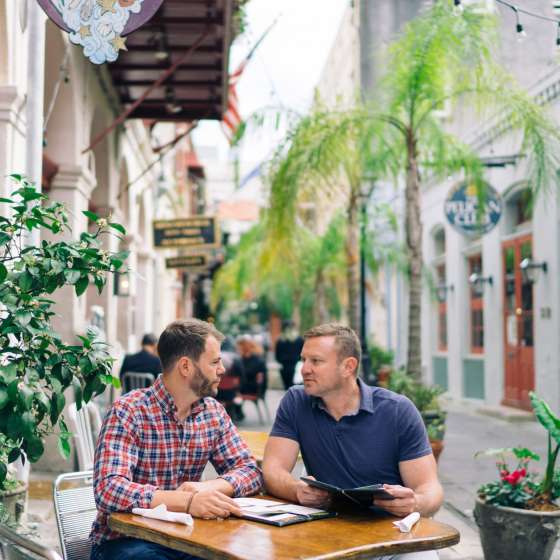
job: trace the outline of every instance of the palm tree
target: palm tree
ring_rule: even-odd
[[[344,111],[313,110],[292,128],[274,163],[271,181],[270,224],[267,234],[273,243],[290,243],[301,195],[345,200],[348,220],[348,284],[350,325],[357,327],[356,299],[357,202],[365,174],[379,178],[398,177],[404,182],[406,247],[408,260],[409,291],[407,368],[410,375],[419,377],[421,373],[421,305],[423,260],[422,247],[421,195],[423,175],[434,181],[460,171],[477,186],[483,198],[482,164],[476,154],[447,130],[438,115],[443,104],[463,106],[471,102],[482,119],[492,115],[505,125],[504,130],[515,128],[521,132],[520,149],[529,159],[527,180],[537,194],[556,181],[556,170],[559,166],[560,136],[553,122],[526,92],[522,90],[496,61],[498,26],[495,16],[466,8],[460,18],[454,14],[451,0],[440,0],[406,26],[400,38],[391,45],[385,65],[388,70],[371,105],[354,107]]]

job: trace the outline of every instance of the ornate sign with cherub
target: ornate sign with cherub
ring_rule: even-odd
[[[126,36],[142,25],[151,18],[162,4],[163,0],[37,0],[40,5],[51,19],[60,27],[69,33],[70,40],[75,44],[82,46],[85,55],[92,63],[99,64],[116,61],[121,50],[126,50]]]

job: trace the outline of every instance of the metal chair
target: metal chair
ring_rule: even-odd
[[[15,531],[5,525],[0,524],[0,558],[4,560],[20,560],[31,557],[23,552],[29,552],[33,553],[33,558],[39,558],[47,560],[62,560],[61,556],[55,550],[47,548],[40,544],[24,536],[20,535]]]
[[[97,513],[93,489],[93,471],[85,471],[61,474],[54,482],[53,489],[54,506],[61,546],[64,560],[89,560],[91,551],[91,544],[89,540],[89,534]]]
[[[132,390],[137,389],[146,388],[150,386],[154,383],[155,379],[154,374],[147,372],[134,372],[128,371],[123,374],[123,393],[127,393]]]
[[[95,448],[95,439],[92,428],[91,415],[92,414],[99,418],[99,412],[96,406],[93,402],[84,403],[78,412],[76,403],[70,403],[68,410],[68,414],[69,426],[74,435],[74,441],[78,457],[78,463],[80,470],[84,471],[93,469]]]

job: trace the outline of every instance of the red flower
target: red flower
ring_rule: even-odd
[[[501,479],[513,486],[515,486],[526,474],[526,469],[522,468],[523,469],[513,471],[512,473],[504,477]]]

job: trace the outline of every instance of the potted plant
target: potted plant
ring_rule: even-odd
[[[0,483],[0,509],[2,510],[0,514],[0,519],[5,516],[14,522],[19,523],[21,515],[25,509],[27,488],[27,484],[16,479],[15,473],[13,467],[8,467],[6,477]],[[0,462],[6,464],[9,453],[15,445],[4,434],[0,433]]]
[[[390,377],[392,370],[392,366],[394,359],[394,355],[392,351],[383,348],[372,343],[368,348],[370,357],[371,371],[375,373],[377,386],[388,387]]]
[[[444,446],[443,440],[445,433],[445,426],[447,413],[441,408],[441,404],[439,398],[444,391],[439,385],[428,385],[416,380],[402,371],[392,371],[390,378],[388,388],[393,391],[407,396],[415,405],[419,411],[425,424],[428,435],[434,456],[437,462]]]
[[[97,225],[92,233],[83,232],[77,240],[42,241],[34,246],[26,245],[25,241],[36,230],[48,231],[53,239],[69,231],[67,215],[61,203],[49,204],[47,199],[20,175],[12,175],[11,179],[16,182],[16,189],[9,198],[0,198],[0,259],[0,436],[2,440],[0,458],[0,488],[5,490],[12,484],[7,467],[19,458],[33,462],[38,460],[44,452],[44,440],[47,435],[57,432],[60,453],[67,458],[70,453],[71,434],[68,430],[62,414],[66,401],[64,393],[71,386],[74,390],[77,407],[104,391],[107,383],[119,387],[119,380],[111,375],[112,361],[106,344],[95,339],[94,333],[88,332],[78,337],[79,342],[65,342],[53,330],[51,323],[54,302],[49,296],[64,286],[71,285],[80,297],[91,283],[101,292],[106,282],[107,275],[121,269],[126,253],[114,254],[103,249],[100,240],[112,230],[125,235],[124,227],[87,212],[83,213]]]
[[[477,454],[498,457],[496,463],[499,474],[498,480],[483,485],[479,488],[474,513],[476,522],[479,527],[482,546],[486,560],[549,560],[557,540],[560,530],[560,509],[555,501],[560,495],[560,487],[555,469],[555,465],[560,447],[560,418],[555,415],[545,401],[530,392],[531,402],[537,419],[547,432],[548,446],[546,469],[542,477],[529,470],[530,461],[539,461],[539,456],[526,448],[491,449]],[[514,455],[516,462],[515,468],[511,469],[507,461],[507,455]]]

